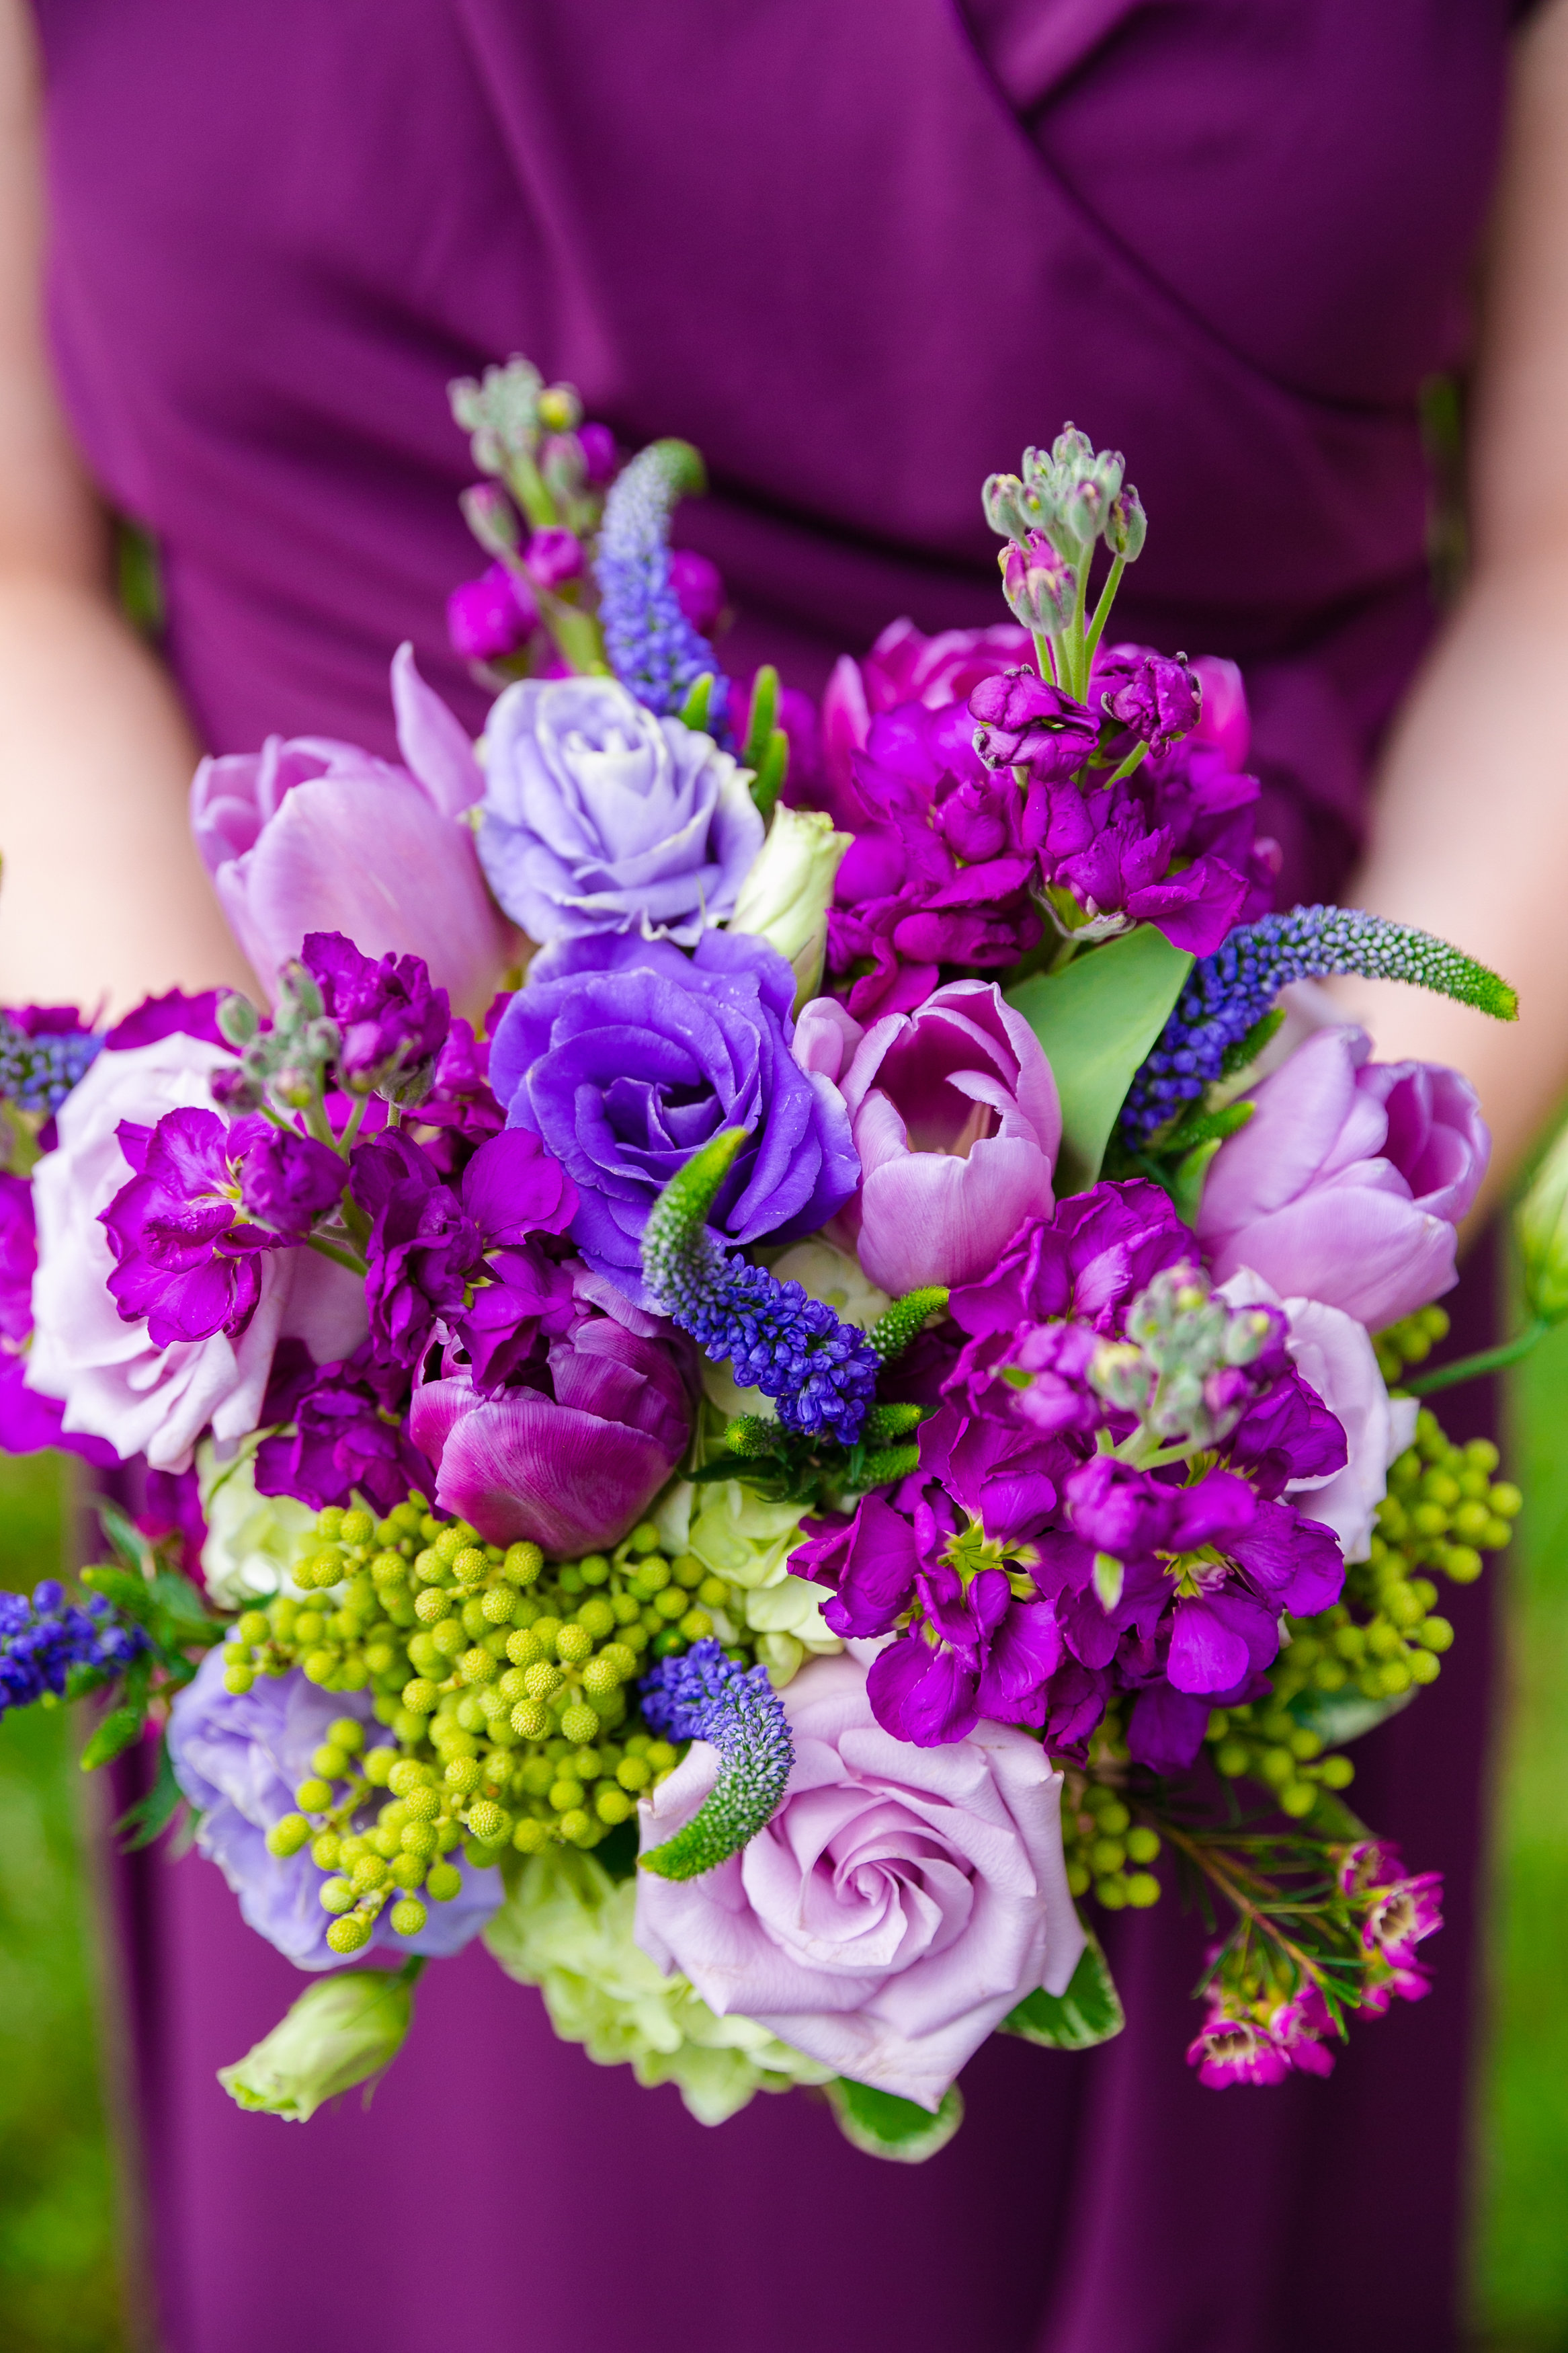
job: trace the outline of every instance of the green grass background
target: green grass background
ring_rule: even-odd
[[[1528,1500],[1521,1536],[1509,1556],[1509,1708],[1497,1775],[1498,1804],[1489,2060],[1479,2091],[1474,2312],[1476,2353],[1568,2353],[1568,1326],[1543,1345],[1515,1381],[1513,1461]],[[63,1710],[32,1709],[0,1724],[0,2339],[8,2353],[124,2353],[113,2186],[100,2066],[102,2038],[81,1781],[73,1761],[80,1734]],[[52,1461],[0,1460],[0,1583],[26,1588],[58,1564],[62,1536],[60,1479]]]

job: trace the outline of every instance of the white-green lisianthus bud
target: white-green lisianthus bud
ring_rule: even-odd
[[[395,1971],[375,1968],[347,1970],[318,1980],[300,1998],[275,2029],[237,2063],[218,2071],[218,2081],[243,2109],[304,2122],[328,2100],[379,2074],[398,2055],[411,2022],[414,1982],[418,1964]]]
[[[1566,1124],[1550,1148],[1516,1213],[1515,1220],[1526,1303],[1531,1316],[1553,1325],[1568,1318],[1568,1127]]]
[[[795,1010],[818,993],[825,962],[827,915],[837,870],[854,837],[835,831],[831,819],[825,812],[777,806],[763,846],[743,880],[727,929],[764,938],[787,959],[796,977]]]
[[[243,1609],[255,1598],[273,1595],[289,1585],[290,1569],[305,1555],[317,1518],[310,1507],[288,1495],[264,1496],[258,1493],[254,1478],[255,1440],[243,1441],[228,1461],[220,1461],[212,1440],[203,1440],[195,1453],[199,1490],[207,1532],[202,1551],[202,1569],[209,1595],[221,1607]]]

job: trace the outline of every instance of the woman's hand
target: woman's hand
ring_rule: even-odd
[[[121,1010],[152,990],[229,981],[254,988],[189,838],[185,794],[199,751],[166,673],[119,614],[109,586],[109,533],[70,446],[50,379],[40,324],[41,216],[36,57],[27,0],[0,0],[0,1001],[71,1001]]]
[[[1388,753],[1377,797],[1372,849],[1347,901],[1446,936],[1505,975],[1520,991],[1521,1020],[1505,1028],[1465,1008],[1394,984],[1335,983],[1336,995],[1374,1032],[1380,1060],[1416,1057],[1455,1064],[1476,1082],[1496,1141],[1492,1167],[1478,1214],[1486,1214],[1568,1082],[1568,0],[1552,0],[1522,36],[1488,282],[1469,451],[1473,578],[1408,702]]]

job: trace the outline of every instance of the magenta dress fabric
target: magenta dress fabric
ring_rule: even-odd
[[[1152,522],[1118,625],[1163,647],[1239,658],[1291,895],[1331,894],[1356,849],[1368,760],[1429,632],[1419,387],[1466,353],[1465,289],[1495,166],[1510,8],[1488,0],[37,0],[47,72],[53,344],[77,434],[105,492],[160,541],[174,670],[213,749],[252,749],[269,731],[342,734],[392,750],[386,665],[400,638],[472,723],[482,706],[444,644],[444,596],[478,565],[454,503],[469,473],[442,386],[515,349],[572,381],[626,443],[673,431],[705,448],[715,493],[680,529],[721,565],[742,619],[723,650],[737,671],[769,655],[804,687],[902,612],[929,630],[1000,617],[978,482],[1069,418],[1126,452]],[[1361,2032],[1330,2083],[1209,2094],[1183,2067],[1202,1936],[1173,1899],[1108,1931],[1129,2029],[1102,2051],[1071,2057],[993,2042],[966,2072],[967,2127],[920,2171],[857,2157],[813,2100],[765,2098],[719,2132],[552,2039],[539,2001],[475,1950],[426,1978],[415,2035],[366,2115],[352,2101],[300,2131],[235,2111],[213,2074],[273,2023],[302,1981],[245,1928],[216,1872],[197,1858],[139,1860],[121,1883],[160,2325],[165,2353],[273,2353],[278,2346],[547,2352],[588,2332],[612,2353],[1308,2353],[1451,2345],[1488,1651],[1481,1592],[1456,1599],[1460,1641],[1436,1688],[1359,1750],[1358,1802],[1450,1887],[1436,1992]]]

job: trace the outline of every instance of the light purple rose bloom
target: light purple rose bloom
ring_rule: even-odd
[[[754,2018],[790,2045],[849,2077],[934,2111],[966,2061],[1018,2002],[1039,1987],[1059,1995],[1068,1984],[1085,1943],[1066,1881],[1059,1818],[1060,1783],[1038,1741],[1010,1726],[981,1722],[965,1740],[920,1749],[889,1736],[872,1717],[863,1668],[849,1657],[812,1662],[782,1693],[796,1757],[780,1810],[742,1852],[700,1877],[680,1882],[638,1873],[635,1940],[664,1970],[682,1972],[714,2011]],[[701,1740],[639,1811],[644,1851],[666,1839],[691,1815],[717,1778],[718,1752]]]
[[[25,1378],[38,1394],[63,1401],[65,1430],[102,1437],[123,1461],[143,1453],[153,1469],[182,1472],[205,1428],[220,1439],[237,1439],[257,1427],[276,1344],[282,1335],[299,1336],[321,1363],[350,1356],[366,1335],[363,1282],[306,1249],[280,1249],[261,1254],[258,1300],[243,1332],[158,1345],[144,1320],[123,1320],[109,1288],[116,1262],[100,1217],[133,1175],[118,1139],[121,1121],[152,1127],[168,1112],[194,1105],[211,1113],[210,1082],[237,1065],[227,1050],[174,1032],[128,1052],[103,1051],[59,1110],[58,1146],[37,1166],[33,1189],[37,1225],[37,1268],[33,1285],[34,1334]]]
[[[1367,1033],[1352,1026],[1320,1029],[1256,1090],[1254,1117],[1221,1146],[1208,1175],[1196,1228],[1217,1282],[1247,1267],[1283,1298],[1308,1297],[1339,1308],[1375,1332],[1449,1291],[1456,1280],[1456,1229],[1475,1198],[1489,1156],[1490,1140],[1473,1086],[1457,1071],[1419,1062],[1374,1064]]]
[[[732,911],[741,882],[763,845],[763,828],[742,767],[707,735],[647,710],[615,680],[522,681],[508,688],[492,709],[486,733],[486,779],[479,853],[499,903],[531,938],[545,943],[596,932],[637,931],[689,944]]]
[[[419,677],[406,644],[393,659],[392,691],[404,767],[384,762],[354,745],[327,738],[269,739],[260,754],[204,759],[191,787],[194,834],[235,935],[262,982],[271,990],[280,965],[299,953],[308,932],[344,933],[367,955],[415,954],[456,1006],[473,1010],[484,1006],[510,956],[507,933],[485,890],[470,829],[461,817],[482,792],[483,781],[468,736],[454,715]]]
[[[861,1188],[839,1218],[871,1282],[897,1296],[921,1284],[969,1282],[988,1274],[1018,1229],[1030,1218],[1049,1215],[1062,1117],[1049,1062],[1028,1024],[1005,1003],[997,985],[967,978],[939,987],[913,1015],[889,1014],[864,1031],[835,999],[819,998],[802,1009],[794,1043],[797,1061],[834,1081],[844,1102],[861,1166]]]
[[[313,1773],[312,1752],[325,1742],[331,1722],[350,1715],[363,1724],[367,1746],[384,1746],[391,1737],[375,1721],[366,1695],[322,1691],[296,1669],[279,1678],[259,1677],[243,1696],[226,1691],[221,1651],[214,1649],[172,1705],[168,1744],[175,1775],[188,1800],[202,1812],[196,1845],[224,1873],[247,1925],[301,1968],[317,1971],[344,1965],[325,1941],[331,1916],[320,1906],[320,1891],[330,1874],[312,1862],[308,1848],[284,1860],[268,1852],[265,1832],[283,1816],[298,1812],[294,1788]],[[500,1869],[476,1868],[456,1855],[464,1886],[447,1904],[429,1903],[427,1926],[414,1936],[401,1937],[391,1928],[388,1906],[375,1922],[368,1948],[430,1958],[450,1957],[479,1933],[501,1904],[502,1891]],[[374,1809],[365,1809],[363,1825],[374,1822]]]
[[[578,1270],[579,1311],[567,1333],[548,1339],[542,1362],[531,1362],[525,1383],[481,1395],[468,1372],[452,1372],[415,1390],[409,1416],[410,1435],[435,1470],[438,1506],[468,1521],[489,1543],[532,1540],[550,1556],[570,1558],[611,1547],[635,1525],[683,1457],[691,1433],[691,1397],[682,1356],[660,1335],[666,1328]],[[616,1310],[603,1314],[592,1303],[595,1291]]]

